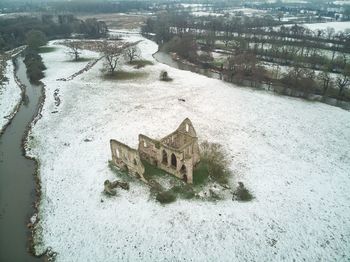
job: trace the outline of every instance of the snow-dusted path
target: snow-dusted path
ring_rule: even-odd
[[[148,73],[146,77],[134,80],[110,81],[100,79],[101,61],[92,69],[69,82],[61,82],[56,79],[68,76],[82,68],[86,64],[65,62],[64,47],[59,47],[55,52],[43,54],[47,76],[44,80],[47,98],[43,110],[43,118],[39,120],[33,130],[29,153],[39,159],[42,184],[42,201],[40,207],[40,221],[36,239],[38,253],[50,246],[58,253],[57,261],[275,261],[287,260],[325,261],[346,260],[350,259],[350,112],[334,107],[242,88],[197,74],[172,68],[155,62],[151,56],[158,48],[153,42],[145,39],[140,44],[144,58],[154,61],[154,65],[139,70]],[[233,161],[231,167],[237,178],[245,183],[257,198],[253,202],[241,203],[228,200],[217,202],[207,202],[180,200],[164,207],[150,199],[148,189],[142,184],[131,184],[130,192],[120,191],[117,198],[106,198],[102,193],[104,180],[115,179],[115,175],[108,167],[107,162],[110,158],[109,139],[114,138],[136,147],[139,132],[154,137],[160,137],[175,129],[186,116],[191,119],[201,140],[205,139],[222,144]],[[159,72],[163,69],[167,70],[174,82],[158,82]],[[59,107],[55,106],[53,94],[58,87],[62,103]],[[129,36],[131,40],[137,40],[138,36]],[[187,102],[182,102],[177,99],[182,97]],[[88,137],[92,142],[83,142]]]

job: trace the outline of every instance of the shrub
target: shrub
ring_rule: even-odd
[[[221,145],[214,143],[209,143],[205,140],[201,145],[201,161],[202,161],[207,165],[208,173],[209,177],[214,180],[220,184],[227,184],[228,182],[228,177],[230,173],[228,170],[228,165],[229,163],[226,156],[224,151]]]
[[[163,81],[172,81],[172,78],[170,78],[167,71],[163,70],[162,70],[160,74],[160,80]]]
[[[235,191],[233,195],[233,200],[244,201],[251,201],[253,199],[253,195],[249,192],[249,190],[245,188],[244,184],[242,182],[238,182],[239,185],[238,186]]]
[[[170,190],[175,193],[176,193],[181,197],[185,199],[190,199],[194,197],[195,195],[195,193],[191,185],[187,184],[184,185],[176,186],[175,186]]]
[[[170,190],[168,191],[159,192],[156,197],[156,200],[163,204],[167,204],[175,201],[176,199],[176,195]]]

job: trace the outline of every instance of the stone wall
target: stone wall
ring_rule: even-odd
[[[160,142],[156,140],[150,138],[144,135],[140,134],[139,137],[139,141],[138,150],[141,158],[147,161],[153,165],[158,166],[158,164],[160,160]]]
[[[190,120],[187,117],[180,125],[177,130],[168,135],[159,141],[140,134],[139,137],[139,141],[138,150],[133,149],[122,143],[115,140],[111,140],[112,159],[114,164],[120,168],[128,171],[133,174],[140,177],[145,180],[143,176],[145,169],[141,161],[141,159],[146,161],[155,166],[189,183],[193,183],[193,168],[200,160],[198,140],[195,130]]]
[[[141,161],[141,158],[138,151],[118,141],[112,139],[111,141],[110,139],[110,144],[112,156],[112,160],[113,164],[120,168],[122,170],[124,170],[139,178],[140,178],[145,182],[147,182],[143,175],[144,175],[145,169]]]

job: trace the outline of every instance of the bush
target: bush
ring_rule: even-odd
[[[160,74],[160,80],[163,81],[172,81],[172,78],[170,78],[167,71],[163,70],[162,70]]]
[[[178,194],[181,198],[188,199],[192,199],[195,195],[195,193],[191,185],[187,184],[183,185],[177,186],[174,186],[171,190],[171,191]]]
[[[235,191],[233,195],[233,200],[244,201],[251,201],[253,199],[253,195],[249,192],[249,190],[245,188],[244,184],[242,182],[238,182],[239,185]]]
[[[228,182],[228,177],[230,174],[228,167],[229,162],[228,161],[221,145],[214,143],[209,143],[206,141],[201,144],[201,161],[202,161],[207,165],[208,173],[209,177],[214,180],[220,184],[227,184]]]
[[[176,195],[170,190],[168,191],[159,192],[156,197],[156,200],[163,204],[167,204],[175,201],[176,199]]]

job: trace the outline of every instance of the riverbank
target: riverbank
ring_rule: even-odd
[[[22,99],[23,90],[18,86],[15,80],[15,69],[11,59],[6,62],[6,77],[9,81],[2,86],[0,86],[0,135],[3,133],[6,127],[10,122],[16,113],[18,109]]]
[[[58,46],[53,53],[42,54],[47,69],[44,80],[47,98],[42,109],[42,117],[31,130],[27,146],[27,153],[38,159],[42,193],[35,236],[35,252],[40,255],[48,246],[57,252],[57,261],[88,260],[100,261],[127,260],[135,261],[175,259],[201,261],[217,260],[226,261],[257,260],[262,257],[271,260],[340,260],[350,256],[350,225],[347,218],[350,214],[348,190],[350,183],[348,175],[350,138],[349,112],[319,103],[312,103],[294,98],[271,95],[263,91],[243,88],[187,71],[179,70],[157,62],[152,56],[159,49],[155,43],[140,36],[124,35],[128,41],[144,40],[139,44],[143,58],[154,63],[140,69],[123,66],[124,71],[142,73],[142,78],[112,81],[104,79],[100,73],[104,61],[99,61],[91,70],[69,81],[55,81],[70,76],[86,65],[67,62],[65,47]],[[161,137],[174,129],[186,117],[190,117],[200,139],[222,144],[232,162],[229,169],[254,193],[255,199],[247,204],[228,200],[206,203],[190,200],[181,200],[164,207],[149,197],[149,190],[140,183],[132,183],[128,192],[121,190],[116,198],[109,198],[103,195],[103,182],[117,178],[107,165],[110,157],[109,140],[113,138],[136,147],[138,134],[142,133],[154,138]],[[173,81],[169,82],[158,81],[161,70],[166,70]],[[61,102],[58,106],[54,100],[58,95]],[[99,54],[88,53],[89,58]]]
[[[16,58],[13,80],[14,83],[22,92],[21,98],[16,106],[15,114],[11,117],[11,122],[0,137],[0,152],[1,158],[0,165],[1,207],[0,226],[1,230],[0,239],[0,246],[2,251],[0,255],[0,260],[9,261],[41,261],[37,258],[33,257],[30,253],[32,243],[27,239],[30,239],[30,228],[28,228],[30,219],[33,214],[33,205],[38,197],[35,192],[35,187],[34,176],[37,167],[36,162],[26,158],[23,146],[23,142],[26,138],[27,132],[33,119],[38,114],[38,106],[43,90],[40,86],[35,86],[30,83],[26,75],[26,68],[23,62],[22,58]]]

